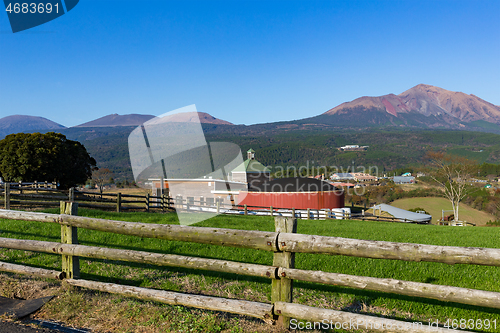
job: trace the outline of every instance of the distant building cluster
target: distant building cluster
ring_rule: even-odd
[[[397,176],[391,177],[391,178],[395,184],[414,184],[415,182],[415,177],[413,176],[404,175],[402,176]]]
[[[368,150],[366,149],[370,146],[349,145],[347,145],[345,146],[339,147],[338,150],[343,151],[361,151]]]
[[[352,173],[334,173],[330,178],[331,180],[336,181],[341,181],[339,180],[346,181],[364,182],[371,181],[377,181],[378,177],[370,175],[365,173],[358,172],[354,172]]]

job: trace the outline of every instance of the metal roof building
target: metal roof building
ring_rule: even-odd
[[[379,204],[370,208],[375,212],[379,211],[386,212],[396,218],[400,219],[401,222],[407,222],[426,223],[430,223],[432,217],[431,215],[412,212],[385,204]]]
[[[395,184],[411,184],[415,183],[415,177],[411,176],[393,176],[395,177],[391,177]]]

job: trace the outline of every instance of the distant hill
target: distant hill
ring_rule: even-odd
[[[152,115],[132,114],[125,115],[111,114],[86,123],[75,126],[76,127],[104,127],[127,126],[138,126],[149,120],[150,120],[156,117]],[[180,113],[172,117],[170,121],[181,122],[190,122],[198,120],[194,117],[198,117],[201,123],[221,125],[232,125],[231,123],[214,117],[206,113],[199,112],[197,113]]]
[[[247,126],[207,125],[203,125],[207,142],[230,142],[239,145],[243,153],[252,147],[256,152],[256,158],[264,165],[273,167],[273,172],[278,170],[274,166],[294,167],[298,170],[302,166],[318,167],[323,166],[338,167],[341,172],[353,166],[375,167],[382,176],[387,171],[410,166],[418,166],[429,149],[443,151],[476,160],[480,163],[500,163],[500,134],[471,132],[460,130],[412,130],[400,129],[382,130],[378,129],[358,130],[286,130],[288,129],[256,131]],[[124,127],[70,128],[60,131],[72,140],[77,140],[84,144],[91,156],[95,158],[99,167],[112,169],[116,180],[133,179],[128,150],[128,137],[135,127]],[[366,151],[356,151],[342,152],[336,148],[349,144],[370,145]]]
[[[0,139],[9,134],[23,132],[31,132],[38,131],[59,130],[67,128],[48,119],[42,117],[19,115],[12,115],[0,119]]]

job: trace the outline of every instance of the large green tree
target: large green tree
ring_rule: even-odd
[[[7,181],[21,181],[30,182],[35,180],[40,181],[57,181],[61,188],[68,188],[80,184],[84,184],[87,179],[91,177],[93,168],[95,168],[96,162],[88,153],[85,147],[79,142],[66,139],[65,135],[58,133],[50,132],[45,134],[37,133],[29,134],[21,133],[9,135],[0,141],[0,175]]]

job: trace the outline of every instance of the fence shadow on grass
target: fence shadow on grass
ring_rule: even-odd
[[[489,308],[452,302],[440,301],[439,300],[388,293],[356,289],[347,287],[335,286],[313,283],[296,281],[294,284],[294,288],[301,288],[313,291],[318,291],[337,294],[344,294],[353,295],[355,299],[362,300],[365,304],[370,305],[370,301],[380,298],[385,298],[410,302],[415,302],[428,305],[433,305],[441,307],[459,308],[467,310],[486,312],[493,314],[500,314],[500,309]]]

